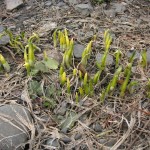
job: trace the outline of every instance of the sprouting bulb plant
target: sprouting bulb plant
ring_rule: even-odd
[[[92,48],[92,41],[93,43],[92,39],[88,44],[87,46],[82,53],[81,64],[85,66],[87,65],[87,61],[90,57]]]
[[[115,54],[114,52],[115,58],[115,67],[118,68],[120,59],[122,55],[122,54],[121,50],[116,50]]]
[[[61,76],[60,75],[60,79],[61,85],[64,85],[67,80],[66,73],[67,72],[63,72]]]
[[[25,46],[24,54],[24,58],[25,64],[24,65],[27,71],[27,74],[30,75],[31,68],[34,66],[35,60],[34,50],[35,50],[33,45],[30,41],[26,47]]]
[[[110,92],[111,92],[112,95],[112,92],[115,88],[117,84],[117,81],[122,70],[122,69],[121,65],[116,71],[113,77],[113,78],[109,83],[105,91],[104,89],[102,93],[100,96],[100,100],[103,102],[104,102],[106,95],[107,97]]]
[[[104,34],[104,50],[105,48],[104,54],[100,63],[98,62],[97,61],[97,65],[101,72],[105,69],[107,56],[109,51],[110,46],[112,41],[112,38],[109,32],[109,30],[106,30]]]
[[[71,87],[69,78],[67,78],[67,92],[70,93],[71,91]]]
[[[8,63],[5,58],[4,58],[2,54],[0,54],[0,67],[2,64],[2,66],[6,72],[10,72],[10,67]]]
[[[63,52],[64,50],[63,60],[62,64],[68,68],[70,68],[71,64],[72,64],[72,60],[73,52],[74,44],[73,39],[69,39],[67,30],[65,28],[64,32],[58,31],[58,38],[60,46],[60,48]],[[56,37],[56,32],[54,32],[53,39],[54,45],[55,47],[57,42]]]
[[[109,29],[105,31],[104,36],[104,44],[105,50],[107,53],[109,49],[112,41],[112,37],[111,37]]]
[[[126,74],[125,79],[122,85],[121,86],[120,91],[121,89],[120,96],[121,97],[123,97],[125,94],[125,92],[127,88],[127,86],[129,82],[131,74],[132,63],[128,63],[127,67],[125,69],[125,74],[124,72],[125,76]]]
[[[96,84],[98,83],[100,77],[101,71],[99,71],[94,75],[93,79],[93,83]]]

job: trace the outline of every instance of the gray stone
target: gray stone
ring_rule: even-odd
[[[108,66],[113,64],[113,56],[108,54],[106,60],[106,65]],[[96,61],[99,63],[101,63],[103,56],[103,54],[99,53],[96,55]]]
[[[13,104],[14,105],[5,104],[7,105],[0,106],[0,148],[3,150],[14,150],[12,149],[22,150],[23,148],[24,147],[20,145],[24,143],[29,139],[30,135],[29,136],[28,130],[30,127],[32,119],[30,114],[28,110],[22,106]]]
[[[3,34],[5,29],[4,27],[0,25],[0,45],[4,45],[8,44],[10,39],[8,35],[3,35],[1,37],[1,34]]]
[[[148,48],[147,51],[146,55],[147,53],[147,63],[150,64],[150,48]]]
[[[115,139],[109,139],[111,140],[105,139],[99,139],[98,142],[106,146],[111,147],[118,141]]]
[[[51,1],[47,1],[45,4],[45,6],[51,6],[52,5],[52,1],[50,0]]]
[[[56,148],[60,147],[60,145],[58,139],[54,138],[50,138],[46,141],[46,145],[51,147]]]
[[[6,5],[6,9],[9,11],[10,11],[18,7],[23,4],[23,0],[5,0]]]
[[[115,8],[115,12],[118,13],[124,13],[124,12],[126,9],[126,3],[122,2],[123,3],[115,3],[113,7]]]
[[[94,131],[97,132],[102,132],[102,126],[98,123],[96,122],[93,127]]]
[[[81,58],[82,54],[83,50],[84,52],[85,46],[80,44],[75,44],[74,47],[74,56],[77,58]]]
[[[69,137],[65,136],[66,137],[62,137],[61,140],[66,144],[70,143],[71,141],[71,139]]]
[[[74,139],[77,140],[81,139],[82,138],[82,134],[81,133],[77,133],[76,135],[75,133]]]
[[[114,18],[116,15],[116,13],[114,9],[109,9],[111,10],[104,10],[105,15],[110,18]]]
[[[69,0],[69,3],[73,5],[80,3],[77,1],[79,0]]]
[[[79,12],[80,13],[82,14],[80,15],[89,16],[89,14],[93,11],[93,7],[89,4],[79,4],[75,6],[75,10]]]
[[[57,27],[57,23],[53,22],[48,22],[50,21],[46,22],[43,22],[43,25],[38,29],[37,33],[38,33],[40,37],[46,36],[49,32],[51,30],[55,29]]]

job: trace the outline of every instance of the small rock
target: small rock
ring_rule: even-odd
[[[105,143],[106,145],[107,141],[106,139],[99,139],[98,141],[99,143],[104,145]]]
[[[28,129],[30,129],[30,125],[32,121],[32,119],[29,111],[25,108],[19,105],[14,105],[16,104],[10,105],[7,104],[0,107],[0,149],[5,150],[11,150],[13,149],[22,150],[23,148],[24,147],[20,145],[24,143],[30,138],[29,136]]]
[[[9,11],[10,11],[22,5],[23,4],[23,0],[5,0],[6,5],[6,9]]]
[[[85,47],[84,45],[79,44],[75,44],[74,47],[74,56],[77,58],[81,58],[82,56],[82,52],[84,51]]]
[[[56,5],[59,7],[65,7],[67,5],[63,2],[60,2]]]
[[[71,141],[72,140],[68,137],[66,136],[60,139],[66,144],[70,143]]]
[[[124,12],[126,9],[126,3],[122,2],[123,3],[115,3],[113,7],[115,8],[115,11],[118,15],[120,13],[124,13]]]
[[[94,35],[93,31],[88,31],[85,35],[86,38],[90,38],[93,37],[93,33]]]
[[[81,133],[77,133],[74,137],[75,140],[77,140],[81,139],[82,135]]]
[[[49,31],[55,29],[57,27],[57,23],[53,22],[46,22],[43,24],[44,25],[40,27],[37,32],[38,32],[39,36],[42,37],[48,34]]]
[[[150,64],[150,48],[148,48],[147,51],[146,55],[147,53],[147,63]]]
[[[115,139],[109,139],[111,140],[105,139],[99,139],[98,141],[99,143],[109,147],[111,147],[118,141]]]
[[[106,65],[108,65],[108,66],[113,64],[113,56],[108,54],[106,60]],[[98,53],[96,56],[96,60],[98,63],[102,63],[101,62],[103,55],[104,54]]]
[[[52,5],[52,1],[50,0],[51,1],[47,1],[45,4],[45,6],[51,6]]]
[[[96,122],[93,127],[94,131],[97,132],[102,132],[102,126],[98,123]]]
[[[106,144],[106,146],[110,147],[114,146],[117,141],[117,139],[113,139],[109,140]]]
[[[79,3],[78,0],[69,0],[68,2],[72,5],[78,4]]]
[[[75,10],[76,10],[80,13],[85,16],[89,16],[89,14],[93,11],[93,7],[89,4],[79,4],[75,6]]]
[[[1,35],[0,37],[0,45],[5,45],[9,43],[10,37],[7,35],[5,35],[1,37]],[[4,27],[0,25],[0,35],[2,34],[3,34],[3,33],[5,29]]]
[[[114,18],[116,15],[116,13],[114,9],[109,9],[111,10],[104,10],[104,14],[105,13],[107,17],[112,18]]]
[[[51,146],[56,148],[60,147],[60,145],[58,139],[54,138],[49,138],[46,142],[47,147],[48,146]]]

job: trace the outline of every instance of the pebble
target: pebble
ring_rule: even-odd
[[[75,6],[75,10],[79,12],[81,15],[85,16],[89,16],[92,11],[93,11],[93,7],[89,4],[78,4],[76,5]]]
[[[39,36],[41,37],[46,36],[49,32],[50,31],[56,28],[57,27],[57,23],[53,22],[46,22],[44,23],[43,21],[43,26],[40,27],[37,32],[38,32]]]
[[[76,133],[74,137],[75,140],[78,140],[82,138],[82,134],[80,133]]]
[[[56,148],[60,147],[60,145],[58,139],[54,138],[49,138],[46,142],[47,147],[48,146],[51,146]]]
[[[102,126],[97,122],[96,122],[93,127],[95,132],[102,132]]]
[[[52,5],[52,1],[50,0],[51,1],[47,1],[45,4],[45,6],[51,6]]]
[[[81,58],[82,56],[82,52],[84,51],[85,47],[84,45],[79,44],[75,44],[74,47],[74,56],[77,58]]]
[[[66,144],[70,143],[71,141],[71,139],[69,137],[65,136],[66,137],[62,137],[61,140],[62,141]]]

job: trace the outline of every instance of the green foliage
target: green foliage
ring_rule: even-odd
[[[72,112],[68,112],[66,116],[66,119],[62,120],[61,125],[60,124],[61,131],[63,131],[65,133],[73,127],[75,122],[76,122],[78,118],[78,114],[74,113],[76,112],[70,111]]]
[[[42,83],[35,80],[31,80],[28,84],[28,89],[30,97],[34,100],[38,99],[38,98],[42,99],[43,103],[44,108],[45,107],[52,108],[52,109],[56,106],[55,95],[59,95],[60,94],[60,90],[59,92],[54,85],[48,85],[46,88],[42,89],[43,88],[41,84]]]
[[[8,28],[5,32],[5,34],[7,34],[10,38],[10,39],[9,43],[12,48],[16,50],[16,52],[20,54],[24,52],[25,46],[24,48],[25,36],[25,32],[21,32],[20,34],[15,36],[11,31],[12,30],[8,30]]]

